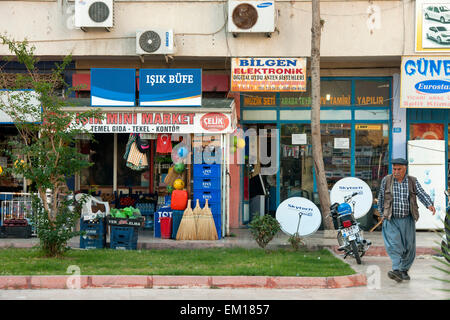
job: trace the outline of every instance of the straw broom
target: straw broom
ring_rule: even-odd
[[[195,220],[191,206],[191,200],[188,200],[187,208],[185,210],[177,232],[176,240],[195,240],[196,238],[196,227]]]
[[[208,205],[208,199],[206,199],[205,205],[200,216],[199,217],[197,225],[197,235],[198,239],[205,240],[218,240],[218,236],[213,217],[211,210]]]
[[[193,213],[196,226],[196,239],[198,240],[200,239],[198,233],[198,227],[199,227],[198,223],[200,218],[202,214],[202,209],[199,202],[199,199],[196,200],[196,205],[194,209],[193,208]]]

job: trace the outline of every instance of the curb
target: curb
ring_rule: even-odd
[[[354,287],[367,285],[367,277],[363,274],[354,274],[356,275],[329,277],[288,277],[256,276],[138,276],[97,275],[87,276],[0,276],[0,289],[70,289],[107,288],[218,288],[254,288],[277,289],[295,289],[318,288],[326,289]]]

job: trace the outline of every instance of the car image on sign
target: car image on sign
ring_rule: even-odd
[[[450,44],[450,31],[448,30],[443,26],[432,26],[427,30],[426,35],[427,39],[430,39],[435,41],[439,43],[440,44]]]
[[[445,6],[428,6],[424,11],[425,20],[426,19],[430,19],[437,20],[443,23],[450,22],[450,9],[449,9]]]

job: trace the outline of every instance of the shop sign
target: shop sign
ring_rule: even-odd
[[[371,125],[356,125],[355,128],[357,130],[366,130],[370,131],[374,130],[377,131],[381,130],[381,124],[375,124]]]
[[[401,90],[400,107],[405,108],[450,108],[450,57],[434,56],[407,56],[402,57],[401,74]]]
[[[240,92],[293,92],[306,91],[306,58],[232,58],[231,91]]]
[[[83,128],[93,133],[178,133],[182,134],[189,133],[227,133],[231,132],[231,115],[222,113],[164,112],[128,113],[116,112],[107,112],[103,120],[91,118],[79,123]]]
[[[275,95],[267,96],[247,96],[247,95],[243,97],[244,101],[243,102],[244,106],[276,106],[276,97]]]
[[[202,90],[202,84],[201,69],[140,69],[139,82],[139,106],[201,106]]]
[[[135,106],[136,76],[136,69],[102,68],[91,68],[91,106],[95,107],[114,106],[122,107],[123,106]]]
[[[415,52],[450,52],[450,29],[448,25],[450,21],[450,2],[443,0],[416,0],[416,9],[415,38]]]

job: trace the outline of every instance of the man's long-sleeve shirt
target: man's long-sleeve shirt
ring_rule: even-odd
[[[402,182],[398,182],[395,178],[392,179],[393,189],[393,194],[392,213],[395,218],[402,218],[406,217],[410,214],[410,210],[408,186],[408,180],[406,174]],[[417,197],[424,206],[428,208],[429,206],[433,205],[433,202],[429,195],[424,191],[417,179],[416,180],[416,185]],[[384,197],[386,182],[386,177],[384,177],[381,183],[380,188],[378,199],[378,209],[381,215],[383,215],[384,203]]]

